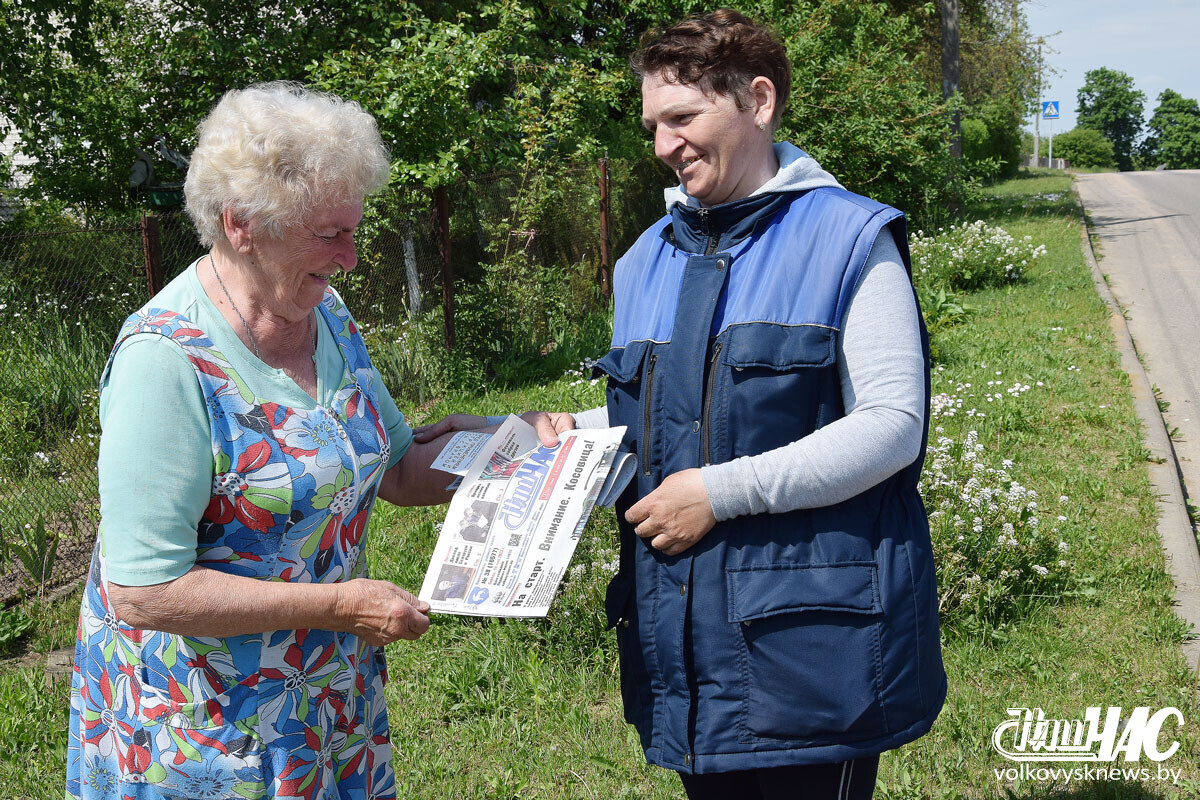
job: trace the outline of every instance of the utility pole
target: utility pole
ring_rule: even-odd
[[[1048,143],[1048,167],[1053,168],[1053,152],[1052,148],[1053,138],[1053,119],[1048,119],[1049,132]]]
[[[1042,40],[1039,36],[1038,42],[1037,69],[1036,85],[1037,93],[1037,106],[1035,110],[1035,120],[1034,161],[1033,165],[1035,168],[1040,166],[1039,158],[1040,150],[1040,121],[1042,105],[1042,100],[1041,96],[1042,86],[1041,74],[1042,66]]]

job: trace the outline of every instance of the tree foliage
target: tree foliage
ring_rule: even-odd
[[[35,191],[64,201],[99,206],[121,206],[135,147],[149,148],[156,136],[164,136],[173,148],[188,152],[194,143],[194,131],[201,117],[227,89],[256,81],[278,79],[304,80],[306,65],[349,38],[367,42],[380,36],[379,16],[373,5],[332,0],[170,0],[166,2],[128,3],[121,0],[0,0],[0,34],[6,43],[0,61],[0,110],[22,134],[21,150],[38,161],[31,169]]]
[[[1053,153],[1056,158],[1066,159],[1072,167],[1085,168],[1112,168],[1116,166],[1113,144],[1094,128],[1077,127],[1071,130],[1054,136],[1052,141]]]
[[[1036,50],[1019,0],[959,0],[960,54],[959,94],[964,128],[963,155],[969,171],[979,172],[982,165],[993,164],[997,176],[1015,175],[1020,163],[1021,123],[1036,103],[1035,75],[1037,66]],[[890,0],[889,5],[896,12],[906,14],[918,24],[919,32],[913,43],[914,62],[931,88],[942,87],[940,16],[926,0]],[[986,134],[980,137],[979,124],[986,128]]]
[[[1171,89],[1166,89],[1160,94],[1157,107],[1149,123],[1147,134],[1139,149],[1139,162],[1143,167],[1152,168],[1162,165],[1169,169],[1200,169],[1200,106],[1196,99],[1186,98]]]
[[[786,45],[793,68],[793,92],[780,134],[812,154],[850,189],[895,205],[917,217],[931,219],[943,212],[954,188],[949,179],[948,116],[938,90],[927,85],[915,64],[910,49],[920,30],[911,17],[894,15],[885,5],[869,3],[822,2],[784,5],[785,11],[776,12],[772,20]]]
[[[1134,146],[1141,132],[1145,95],[1134,88],[1133,78],[1126,73],[1102,67],[1086,72],[1083,86],[1078,90],[1077,126],[1098,130],[1112,143],[1117,166],[1122,170],[1133,169]]]
[[[115,0],[1,0],[0,31],[7,42],[0,61],[0,111],[21,130],[23,151],[38,160],[32,168],[34,190],[66,202],[111,208],[123,205],[134,146],[145,149],[158,134],[184,153],[192,148],[196,123],[225,90],[257,81],[294,78],[358,100],[376,116],[393,155],[394,181],[435,185],[462,173],[504,169],[533,170],[602,155],[650,159],[652,146],[638,122],[641,101],[626,59],[646,30],[711,7],[696,0],[510,0],[413,0],[373,5],[359,0],[226,0],[168,0],[133,4]],[[933,5],[871,0],[754,0],[742,9],[780,31],[795,69],[794,91],[781,133],[817,157],[849,187],[899,206],[910,213],[931,215],[948,206],[947,114],[936,82],[927,81],[926,33],[938,23]],[[1022,80],[1018,75],[1002,84],[973,77],[967,51],[963,83],[969,96],[994,100],[999,113],[975,111],[992,132],[1009,126]],[[995,8],[1008,8],[1008,0],[964,2],[964,37],[988,27],[998,37]]]
[[[630,154],[630,114],[636,91],[625,60],[637,41],[636,35],[657,20],[636,2],[623,9],[616,4],[573,0],[542,2],[503,0],[481,5],[469,12],[443,8],[425,11],[411,4],[392,11],[386,24],[390,36],[373,47],[351,46],[332,50],[309,66],[309,79],[323,89],[356,99],[375,114],[395,157],[396,178],[436,185],[461,172],[477,172],[596,157],[608,150],[613,156]],[[664,9],[683,15],[691,3],[657,3],[660,15]]]

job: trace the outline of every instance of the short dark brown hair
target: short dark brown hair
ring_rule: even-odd
[[[771,127],[777,127],[790,92],[791,67],[783,44],[769,27],[755,22],[733,9],[719,9],[707,14],[690,16],[663,31],[652,30],[644,38],[640,48],[631,58],[631,66],[640,81],[648,75],[662,75],[666,81],[699,86],[703,90],[733,97],[740,109],[750,108],[749,86],[755,77],[763,76],[772,81],[776,91],[776,105]]]

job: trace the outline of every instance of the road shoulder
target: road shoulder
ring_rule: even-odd
[[[1124,370],[1129,376],[1136,410],[1143,423],[1143,440],[1151,455],[1148,465],[1149,478],[1157,496],[1158,524],[1157,528],[1166,556],[1168,568],[1175,586],[1175,611],[1180,618],[1193,626],[1193,634],[1182,644],[1187,663],[1200,673],[1200,550],[1187,511],[1177,458],[1144,367],[1138,357],[1137,350],[1121,308],[1104,278],[1096,259],[1085,214],[1082,230],[1082,248],[1098,293],[1109,309],[1109,321]],[[1075,191],[1081,208],[1086,207]]]

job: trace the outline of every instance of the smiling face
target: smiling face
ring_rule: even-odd
[[[285,228],[281,237],[277,239],[263,233],[254,236],[253,255],[259,270],[259,290],[270,298],[269,303],[278,314],[287,318],[300,318],[321,302],[331,277],[341,271],[350,272],[357,262],[353,235],[363,215],[361,199],[318,208],[302,223]]]
[[[654,136],[655,154],[676,173],[685,191],[704,206],[711,206],[747,197],[772,177],[777,169],[770,131],[759,127],[759,122],[769,122],[774,108],[774,86],[765,78],[755,78],[750,87],[751,108],[739,109],[734,97],[705,91],[696,85],[669,82],[660,73],[647,75],[642,80],[643,124]]]

